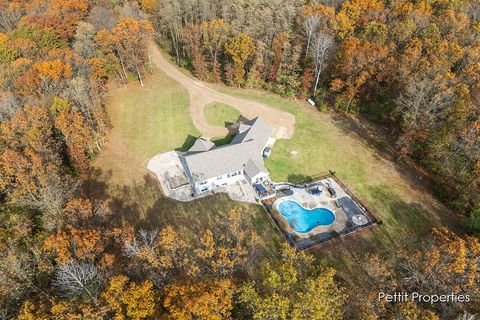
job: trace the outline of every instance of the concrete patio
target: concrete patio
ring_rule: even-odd
[[[164,195],[175,200],[185,202],[192,201],[216,193],[226,193],[232,200],[252,203],[256,203],[255,192],[249,183],[245,180],[241,180],[234,184],[229,185],[217,189],[213,192],[208,192],[198,195],[194,195],[190,184],[186,176],[181,162],[179,158],[183,153],[176,151],[172,151],[160,154],[155,156],[148,162],[147,166],[148,170],[155,174],[159,181]]]

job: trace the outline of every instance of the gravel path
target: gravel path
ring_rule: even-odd
[[[208,103],[215,102],[220,102],[230,105],[235,108],[246,118],[251,119],[257,116],[261,117],[271,125],[274,130],[273,136],[277,139],[288,139],[292,137],[294,130],[295,118],[292,114],[275,109],[264,104],[224,94],[210,88],[201,81],[188,77],[163,57],[155,43],[151,42],[149,48],[152,61],[157,67],[169,76],[184,86],[188,90],[190,97],[190,111],[194,124],[203,136],[210,138],[224,136],[228,134],[228,130],[223,127],[212,126],[207,121],[204,114],[204,108]]]

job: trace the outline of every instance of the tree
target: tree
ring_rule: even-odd
[[[255,257],[259,241],[258,236],[253,230],[252,226],[243,218],[238,210],[232,210],[225,221],[219,223],[218,227],[212,231],[208,229],[197,239],[198,244],[196,245],[195,254],[199,267],[205,267],[207,272],[217,276],[228,277],[232,276],[236,271],[247,268],[251,264]]]
[[[230,56],[234,63],[234,74],[233,83],[238,85],[242,84],[244,80],[245,70],[245,64],[247,60],[254,52],[255,48],[253,39],[248,35],[244,33],[236,34],[233,38],[228,39],[225,45],[225,53]]]
[[[54,234],[50,235],[44,242],[43,249],[45,253],[54,253],[58,263],[63,264],[71,263],[73,261],[96,261],[104,252],[104,236],[98,230],[88,229],[67,225],[66,227],[59,230]]]
[[[155,231],[155,237],[144,236],[140,233],[136,238],[135,235],[126,235],[124,242],[124,251],[127,256],[135,259],[135,264],[142,266],[144,271],[155,284],[160,286],[171,282],[177,277],[181,275],[187,276],[194,276],[198,269],[194,261],[191,260],[189,256],[190,246],[173,227],[169,226],[162,229],[157,235]]]
[[[340,106],[349,112],[352,105],[358,97],[360,93],[364,93],[364,98],[368,98],[371,92],[375,92],[375,89],[379,83],[386,85],[385,80],[389,71],[391,72],[391,66],[395,62],[389,56],[389,49],[388,47],[360,40],[350,35],[343,43],[338,53],[333,72],[334,77],[330,85],[332,91],[340,94],[337,98]]]
[[[284,319],[338,319],[342,317],[346,296],[343,289],[338,287],[334,280],[335,270],[330,268],[321,268],[316,270],[312,265],[313,257],[301,252],[299,253],[285,243],[282,253],[282,258],[278,267],[267,263],[263,267],[260,278],[256,281],[248,282],[239,288],[239,301],[246,310],[247,315],[253,319],[263,319],[267,318]]]
[[[313,87],[313,95],[315,98],[317,90],[320,77],[324,68],[324,64],[330,55],[334,44],[334,39],[330,34],[320,31],[313,35],[312,45],[311,47],[311,52],[309,52],[313,58],[314,74],[315,81]]]
[[[231,319],[231,312],[233,308],[233,282],[229,279],[223,279],[209,282],[203,282],[191,284],[173,284],[166,287],[165,290],[166,295],[164,301],[164,306],[167,310],[169,315],[174,319],[190,320],[197,319],[209,319],[214,320]]]
[[[148,54],[147,48],[150,35],[153,31],[153,30],[150,24],[145,22],[140,22],[131,18],[124,18],[119,21],[117,25],[112,30],[113,40],[120,59],[124,63],[129,70],[136,73],[142,86],[144,85],[143,82],[140,69],[146,63]]]
[[[54,103],[50,109],[56,111],[55,127],[60,131],[64,138],[67,149],[68,156],[71,162],[78,170],[83,171],[87,169],[89,165],[89,159],[88,155],[92,153],[93,135],[92,130],[86,122],[81,114],[72,110],[67,101],[58,98],[54,98]]]
[[[85,58],[92,58],[96,56],[96,47],[95,43],[93,39],[95,34],[94,26],[88,23],[84,22],[80,22],[77,27],[75,35],[75,39],[73,45],[73,49],[76,53]]]
[[[126,306],[126,315],[130,318],[135,320],[139,320],[143,319],[148,318],[154,315],[155,311],[155,298],[153,289],[153,285],[151,281],[145,281],[139,284],[131,283],[127,290],[124,293],[122,299],[123,302]]]
[[[84,263],[72,262],[72,263],[61,265],[55,270],[55,277],[53,281],[54,286],[58,289],[59,293],[65,296],[74,296],[76,295],[81,296],[85,295],[90,299],[96,299],[100,285],[100,271],[93,263]]]
[[[313,15],[309,15],[303,20],[302,24],[303,32],[304,32],[307,39],[306,50],[304,50],[308,53],[309,52],[311,40],[315,32],[317,31],[320,24],[320,17],[315,14],[311,14]]]
[[[201,40],[202,35],[201,33],[200,26],[191,23],[184,27],[183,32],[183,38],[185,39],[187,51],[191,57],[193,69],[196,76],[201,79],[205,79],[208,78],[207,71],[207,67],[203,51]]]
[[[285,32],[281,32],[274,37],[272,44],[272,50],[274,56],[269,75],[268,80],[273,81],[276,79],[280,66],[282,62],[285,58],[285,53],[289,46],[289,34]]]
[[[477,290],[480,278],[480,274],[477,267],[480,260],[480,244],[478,238],[467,236],[462,238],[446,228],[433,228],[427,239],[418,246],[404,251],[396,257],[395,264],[400,268],[397,276],[401,281],[402,286],[411,292],[417,292],[421,294],[427,294],[433,292],[440,294],[460,293],[474,295]],[[445,316],[449,315],[453,316],[463,309],[462,303],[451,301],[438,305],[439,313]]]
[[[25,204],[44,211],[45,227],[53,228],[57,223],[61,223],[61,208],[76,189],[76,182],[62,172],[61,162],[58,158],[59,143],[54,138],[52,122],[45,108],[25,106],[23,111],[18,113],[10,120],[1,124],[0,144],[2,148],[0,155],[0,186],[9,196],[12,201]]]
[[[219,55],[230,31],[230,26],[222,19],[215,19],[208,22],[204,22],[200,25],[200,29],[202,33],[203,42],[206,50],[209,54],[211,62],[211,81],[215,82],[220,81],[221,76],[220,74]]]
[[[148,281],[145,281],[139,284],[133,282],[127,287],[129,280],[126,276],[121,275],[112,277],[106,290],[102,293],[101,297],[105,302],[110,312],[114,315],[113,319],[125,319],[125,315],[130,319],[139,320],[152,317],[155,313],[156,310],[155,301],[156,300],[152,282]]]

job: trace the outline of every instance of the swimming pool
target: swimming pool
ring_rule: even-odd
[[[286,218],[292,228],[297,232],[302,233],[306,233],[310,231],[314,228],[318,226],[326,226],[332,224],[335,220],[335,215],[329,209],[323,208],[307,209],[303,207],[295,201],[291,200],[287,200],[282,202],[278,205],[278,210],[282,216]]]

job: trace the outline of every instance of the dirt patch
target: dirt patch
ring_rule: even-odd
[[[218,102],[230,105],[239,111],[245,117],[250,119],[259,116],[271,125],[274,131],[273,136],[277,139],[290,139],[294,132],[295,118],[292,114],[278,110],[260,103],[227,95],[219,92],[212,89],[202,82],[191,78],[184,74],[167,60],[160,52],[156,44],[151,41],[149,48],[152,62],[160,69],[187,89],[189,93],[190,101],[190,112],[195,126],[201,133],[205,137],[213,137],[224,136],[228,134],[227,128],[210,125],[205,118],[204,107],[208,104],[214,102]]]

